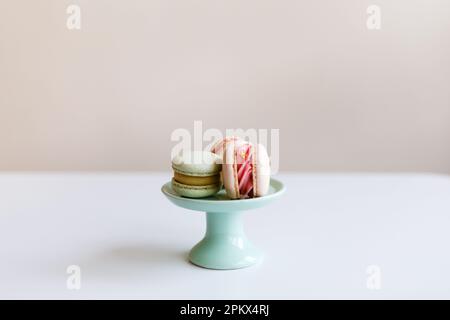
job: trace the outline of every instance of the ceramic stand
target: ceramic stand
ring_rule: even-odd
[[[206,233],[203,239],[191,249],[189,256],[190,261],[199,266],[214,269],[235,269],[249,266],[261,261],[263,256],[261,252],[252,245],[248,240],[244,232],[242,217],[242,212],[236,211],[232,212],[206,212]]]
[[[263,256],[262,252],[253,246],[244,233],[242,217],[243,211],[253,209],[264,206],[282,194],[285,189],[282,183],[272,178],[269,194],[263,197],[250,199],[236,200],[229,200],[223,189],[216,196],[200,199],[193,199],[181,197],[175,193],[171,187],[171,182],[167,183],[162,187],[162,191],[170,201],[179,206],[188,209],[206,212],[206,232],[204,238],[190,250],[189,258],[192,263],[199,266],[212,269],[236,269],[250,266],[260,262]]]

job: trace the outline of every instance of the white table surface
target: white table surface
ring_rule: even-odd
[[[217,271],[200,268],[186,262],[187,252],[203,235],[205,225],[204,214],[185,210],[171,204],[160,192],[161,185],[170,179],[170,173],[115,173],[89,174],[1,173],[0,178],[0,298],[56,298],[63,299],[106,298],[193,299],[244,299],[359,298],[363,299],[396,298],[450,298],[450,177],[446,175],[420,174],[285,174],[277,176],[289,188],[283,198],[268,207],[248,212],[244,217],[248,238],[266,252],[265,262],[251,268],[228,271]],[[68,265],[78,265],[81,269],[81,290],[69,290],[66,286]],[[367,288],[367,267],[375,264],[380,271],[381,287],[377,290]]]

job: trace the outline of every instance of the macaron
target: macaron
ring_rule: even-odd
[[[213,153],[205,151],[196,151],[192,152],[185,152],[176,156],[172,160],[172,166],[174,174],[172,181],[172,187],[175,192],[182,196],[192,198],[201,198],[210,196],[215,194],[221,189],[222,185],[220,174],[222,166],[221,165],[220,157]]]
[[[270,182],[270,161],[265,147],[261,144],[254,145],[251,143],[235,137],[227,137],[213,147],[213,151],[222,156],[222,180],[228,196],[232,199],[242,199],[258,197],[262,197],[268,193]]]

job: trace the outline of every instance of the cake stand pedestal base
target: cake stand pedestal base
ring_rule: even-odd
[[[203,239],[190,250],[189,259],[193,264],[206,268],[213,269],[235,269],[247,267],[262,261],[263,255],[261,251],[253,246],[248,240],[244,232],[242,217],[242,212],[238,211],[232,212],[206,212],[206,233]]]

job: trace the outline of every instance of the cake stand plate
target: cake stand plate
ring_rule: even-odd
[[[186,198],[178,195],[171,187],[171,181],[162,186],[162,193],[173,203],[178,206],[183,208],[206,213],[206,232],[204,238],[190,250],[189,259],[193,264],[210,269],[235,269],[247,267],[260,262],[263,256],[262,252],[254,246],[247,238],[244,232],[242,217],[242,213],[247,210],[259,208],[264,206],[276,199],[284,193],[285,189],[284,185],[279,181],[272,178],[271,180],[268,194],[263,197],[249,199],[231,200],[227,197],[225,190],[222,190],[214,196],[198,199]]]

